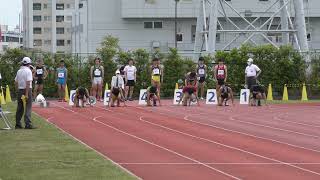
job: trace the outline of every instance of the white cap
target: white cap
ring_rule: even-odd
[[[27,65],[27,64],[31,64],[31,59],[28,57],[24,57],[22,61],[22,64]]]
[[[120,71],[118,70],[116,70],[115,74],[120,74]]]
[[[246,61],[249,62],[253,63],[253,59],[251,58],[250,58]]]

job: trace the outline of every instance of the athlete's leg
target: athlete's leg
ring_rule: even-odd
[[[100,101],[101,101],[102,97],[102,82],[100,82],[97,86],[98,91],[97,96],[97,100]]]
[[[63,102],[65,99],[65,86],[67,85],[64,84],[62,85],[61,86],[61,98]]]
[[[95,78],[92,83],[92,96],[97,98],[97,91],[98,89],[97,84],[95,80]]]
[[[130,86],[130,91],[129,98],[132,99],[133,94],[134,90],[134,86]]]
[[[33,98],[35,99],[37,95],[39,86],[36,82],[33,93]]]

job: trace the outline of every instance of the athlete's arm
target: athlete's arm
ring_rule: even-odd
[[[90,76],[92,82],[93,80],[93,71],[94,67],[93,65],[90,69]]]
[[[260,70],[259,70],[256,76],[257,79],[260,75],[262,71]]]
[[[101,75],[102,81],[103,83],[104,75],[104,67],[102,66],[100,66],[102,74]]]
[[[216,65],[213,70],[214,78],[216,82],[217,80],[217,76],[216,72],[218,67],[216,66],[218,65]]]
[[[137,70],[135,66],[134,71],[134,80],[136,83],[136,74]]]
[[[161,83],[163,83],[163,82],[164,78],[163,80],[164,76],[164,68],[162,66],[158,66],[160,67],[161,77]]]
[[[45,66],[44,68],[44,75],[43,79],[46,79],[48,75],[48,72]]]
[[[37,79],[36,74],[36,70],[34,69],[33,68],[32,73],[33,79]]]
[[[67,83],[68,75],[68,71],[65,67],[65,85]]]
[[[225,65],[224,64],[225,68],[225,83],[227,81],[228,75],[227,66]]]

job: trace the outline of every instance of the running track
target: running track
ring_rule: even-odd
[[[165,101],[163,106],[153,108],[138,106],[132,103],[126,108],[105,108],[100,104],[95,107],[90,107],[81,109],[69,107],[66,103],[51,102],[51,108],[42,108],[34,107],[35,112],[80,142],[93,149],[128,172],[142,179],[160,180],[169,179],[181,180],[246,179],[320,179],[320,116],[318,104],[276,105],[271,105],[258,108],[238,105],[234,107],[220,107],[203,105],[199,107],[191,107],[171,106],[171,101]]]

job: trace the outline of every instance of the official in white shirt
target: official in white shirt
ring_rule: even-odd
[[[32,72],[30,68],[31,63],[31,59],[28,57],[24,57],[22,61],[22,65],[20,69],[18,71],[16,75],[15,80],[16,87],[18,91],[17,103],[18,103],[17,107],[16,116],[16,124],[15,128],[18,129],[22,129],[21,121],[24,111],[23,101],[22,100],[23,96],[25,97],[26,101],[25,113],[24,117],[25,125],[25,129],[34,129],[31,122],[32,101],[32,83],[33,77]]]
[[[137,70],[135,66],[133,65],[134,63],[133,59],[129,59],[128,64],[124,69],[125,72],[126,86],[125,98],[127,99],[127,97],[129,101],[131,101],[133,100],[132,97],[136,80],[136,74]],[[128,97],[129,94],[129,99]]]
[[[253,64],[253,59],[251,58],[249,58],[247,62],[248,65],[245,70],[245,81],[246,87],[247,89],[251,89],[251,87],[257,84],[257,79],[261,73],[262,72],[260,68],[257,65]]]

